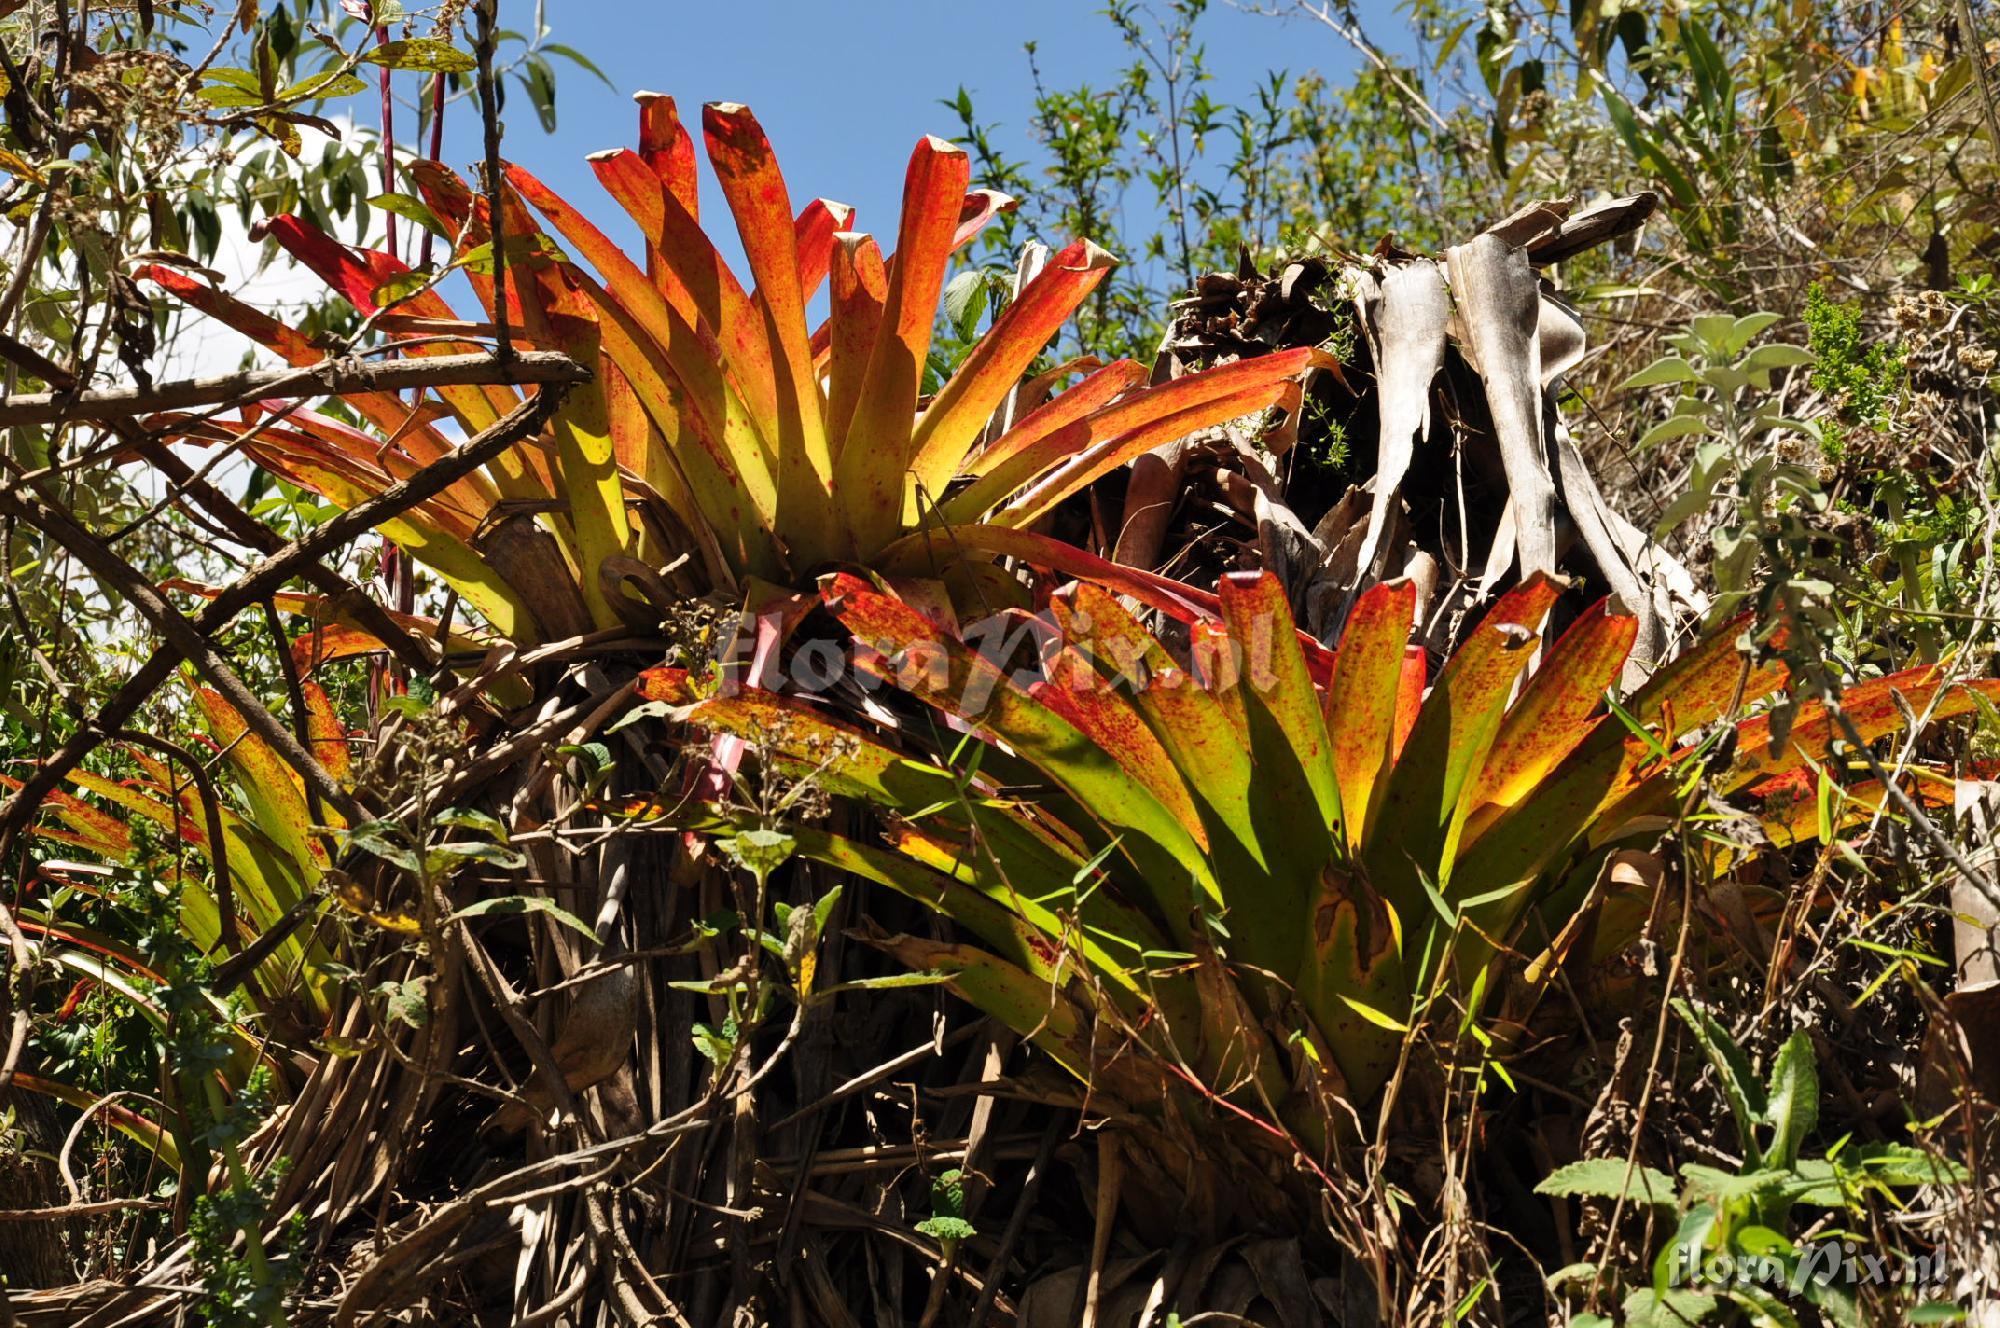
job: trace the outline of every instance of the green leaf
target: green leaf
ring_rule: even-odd
[[[603,731],[607,737],[631,725],[650,718],[662,718],[672,715],[676,707],[664,701],[648,701],[633,707],[628,710]]]
[[[426,865],[434,874],[449,870],[452,860],[465,860],[481,862],[507,870],[518,870],[526,865],[526,858],[518,851],[508,846],[487,841],[476,840],[472,841],[456,841],[433,845],[426,856]]]
[[[948,1243],[967,1239],[977,1234],[971,1223],[965,1219],[964,1172],[954,1167],[941,1173],[931,1181],[931,1203],[933,1216],[914,1227],[918,1232]]]
[[[961,340],[970,341],[975,337],[979,320],[983,317],[989,303],[989,291],[987,278],[984,270],[973,268],[958,274],[943,288],[942,303],[946,317]]]
[[[1803,1029],[1793,1033],[1778,1053],[1770,1075],[1768,1116],[1775,1130],[1767,1157],[1777,1166],[1789,1167],[1797,1161],[1801,1145],[1816,1125],[1818,1117],[1819,1091],[1814,1052],[1810,1037]]]
[[[841,895],[843,886],[837,884],[815,902],[813,910],[813,933],[815,937],[823,934],[828,921]]]
[[[970,1238],[978,1234],[972,1224],[959,1217],[932,1217],[916,1224],[915,1230],[943,1242],[954,1242]]]
[[[375,64],[397,70],[437,73],[466,73],[478,68],[473,56],[452,46],[449,42],[434,38],[413,38],[393,41],[371,48],[361,56],[361,62]]]
[[[1578,1261],[1564,1266],[1546,1275],[1545,1282],[1550,1291],[1557,1291],[1568,1284],[1579,1283],[1587,1286],[1599,1275],[1599,1265],[1589,1261]]]
[[[1781,1233],[1769,1227],[1753,1223],[1737,1228],[1732,1237],[1735,1248],[1754,1256],[1790,1255],[1795,1253],[1795,1245]]]
[[[964,1177],[962,1169],[952,1168],[941,1173],[931,1182],[933,1213],[940,1216],[964,1217]]]
[[[1726,1203],[1781,1186],[1796,1178],[1796,1173],[1788,1170],[1762,1169],[1734,1173],[1696,1163],[1686,1163],[1680,1169],[1687,1196],[1711,1199],[1719,1203]]]
[[[1843,1155],[1845,1159],[1858,1164],[1871,1179],[1890,1186],[1951,1185],[1968,1183],[1972,1174],[1958,1162],[1908,1145],[1888,1143],[1860,1146]]]
[[[1410,1031],[1408,1024],[1387,1013],[1343,993],[1339,993],[1340,1000],[1359,1014],[1368,1022],[1382,1028],[1399,1033],[1406,1033]]]
[[[1814,363],[1816,357],[1811,351],[1797,346],[1779,343],[1761,345],[1752,350],[1737,363],[1736,367],[1746,374]]]
[[[1796,1315],[1773,1295],[1754,1286],[1738,1285],[1726,1289],[1723,1294],[1744,1311],[1753,1328],[1798,1328],[1799,1321]]]
[[[531,896],[506,896],[477,901],[451,915],[450,921],[487,916],[517,916],[533,913],[540,913],[595,940],[597,935],[591,926],[546,898]]]
[[[1725,341],[1727,354],[1733,355],[1757,336],[1781,320],[1778,314],[1767,312],[1757,312],[1737,318]]]
[[[931,970],[895,973],[845,981],[820,990],[819,995],[824,996],[851,990],[874,990],[919,987],[945,984],[953,980],[953,973]]]
[[[353,95],[367,90],[369,85],[355,75],[337,70],[332,70],[311,76],[287,86],[279,92],[276,100],[286,102],[329,99]]]
[[[1632,1293],[1623,1304],[1626,1328],[1684,1328],[1705,1318],[1715,1311],[1719,1302],[1713,1294],[1677,1288],[1662,1293],[1652,1288],[1644,1288]]]
[[[423,860],[404,840],[402,827],[396,822],[383,820],[366,823],[340,831],[338,837],[343,847],[360,850],[413,873],[422,873]]]
[[[1713,1016],[1676,996],[1671,1005],[1695,1035],[1717,1073],[1722,1091],[1736,1122],[1741,1145],[1751,1165],[1761,1165],[1764,1155],[1755,1137],[1755,1126],[1766,1121],[1766,1105],[1761,1086],[1753,1075],[1748,1061],[1741,1049]]]
[[[210,83],[201,88],[198,95],[210,105],[219,109],[236,109],[264,106],[267,100],[255,89],[246,89],[223,83]]]
[[[1653,1291],[1666,1294],[1670,1287],[1697,1274],[1702,1267],[1711,1236],[1717,1227],[1718,1209],[1710,1203],[1697,1203],[1682,1214],[1673,1237],[1660,1251],[1653,1264]]]
[[[466,828],[486,834],[492,839],[503,844],[508,842],[508,834],[504,823],[491,814],[469,808],[448,808],[434,816],[435,823],[440,825]]]
[[[428,1021],[428,975],[396,983],[383,983],[377,990],[386,997],[387,1009],[390,1017],[414,1029],[425,1027]]]
[[[552,134],[557,127],[556,90],[553,72],[546,60],[538,55],[530,55],[526,60],[523,72],[517,75],[534,108],[543,131]]]
[[[1748,342],[1735,342],[1738,319],[1728,314],[1710,314],[1695,317],[1690,324],[1693,335],[1710,351],[1713,358],[1726,359],[1734,355],[1735,351]]]
[[[1697,416],[1677,414],[1668,417],[1648,429],[1639,439],[1637,445],[1639,449],[1644,450],[1666,441],[1705,431],[1708,427],[1707,421]]]
[[[719,843],[730,858],[760,881],[764,880],[793,855],[797,844],[792,836],[781,831],[769,829],[743,830]]]
[[[738,1028],[735,1018],[727,1018],[719,1030],[701,1022],[692,1026],[692,1040],[696,1050],[718,1068],[726,1064],[733,1057],[738,1037]]]
[[[1692,381],[1694,377],[1693,369],[1686,359],[1678,356],[1667,356],[1656,360],[1645,368],[1630,376],[1617,386],[1619,390],[1626,390],[1672,383]]]
[[[1615,1199],[1619,1198],[1665,1206],[1675,1205],[1678,1201],[1675,1185],[1669,1176],[1655,1169],[1638,1165],[1629,1166],[1624,1159],[1602,1158],[1582,1160],[1559,1168],[1536,1185],[1534,1192],[1547,1195],[1568,1196],[1582,1195]]]
[[[388,308],[424,290],[436,280],[437,273],[421,269],[415,269],[389,278],[376,286],[372,294],[377,305]]]
[[[580,52],[566,44],[556,43],[546,43],[539,49],[546,54],[562,57],[600,80],[608,87],[615,86],[605,73],[593,62]]]
[[[448,241],[455,238],[452,232],[427,204],[412,195],[398,192],[376,194],[366,200],[369,205],[401,217]]]

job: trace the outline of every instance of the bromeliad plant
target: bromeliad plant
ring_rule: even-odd
[[[947,974],[956,991],[1033,1041],[1097,1092],[1141,1108],[1196,1082],[1308,1141],[1329,1139],[1328,1121],[1366,1107],[1393,1073],[1405,1039],[1437,1001],[1479,1016],[1507,956],[1516,991],[1545,982],[1578,939],[1612,852],[1656,839],[1714,761],[1728,760],[1714,787],[1728,795],[1823,760],[1833,737],[1827,714],[1805,707],[1777,749],[1762,717],[1713,730],[1716,721],[1782,686],[1785,669],[1741,655],[1735,628],[1711,636],[1607,712],[1606,698],[1634,641],[1636,621],[1601,604],[1586,613],[1530,668],[1561,584],[1535,576],[1501,599],[1425,690],[1424,653],[1409,646],[1416,590],[1407,582],[1377,586],[1358,601],[1336,655],[1298,634],[1275,577],[1231,574],[1214,600],[1187,590],[1154,603],[1185,620],[1186,649],[1172,650],[1100,586],[1082,581],[1056,594],[1037,660],[1020,663],[1020,640],[990,652],[878,585],[844,573],[824,584],[821,601],[852,633],[856,669],[906,716],[900,745],[833,720],[806,699],[749,690],[688,705],[687,719],[759,744],[767,768],[873,804],[892,817],[888,848],[807,826],[790,827],[799,853],[895,889],[950,915],[978,944],[876,934],[874,943],[915,967]],[[1913,670],[1851,688],[1843,709],[1867,740],[1903,725],[1897,695],[1939,717],[2000,694],[2000,681],[1946,686],[1934,671]],[[723,836],[755,822],[722,810],[706,823]]]
[[[694,142],[668,97],[642,96],[640,147],[593,156],[597,177],[645,237],[644,255],[626,255],[582,212],[517,165],[498,186],[502,238],[496,254],[487,198],[433,162],[409,169],[422,195],[388,201],[446,236],[490,320],[590,367],[594,380],[570,394],[545,435],[382,528],[505,635],[527,641],[659,614],[643,597],[679,553],[694,554],[676,589],[740,592],[756,580],[799,585],[830,561],[922,574],[929,564],[924,531],[977,524],[1019,531],[1125,460],[1200,428],[1298,401],[1297,373],[1329,358],[1315,349],[1294,350],[1143,388],[1148,369],[1132,361],[1073,361],[1023,381],[1058,330],[1104,278],[1114,259],[1085,240],[1062,249],[1019,290],[949,377],[926,398],[933,328],[951,257],[1011,200],[969,186],[967,154],[933,137],[919,142],[909,164],[895,254],[850,229],[852,209],[818,199],[796,213],[766,136],[745,106],[706,106],[702,134],[756,285],[746,290],[699,222]],[[185,440],[241,446],[271,472],[347,507],[449,451],[451,432],[486,429],[520,404],[513,388],[452,387],[414,407],[388,393],[356,393],[343,400],[372,432],[319,411],[248,412],[237,422],[169,421]],[[414,272],[391,253],[345,248],[295,216],[272,219],[265,231],[416,357],[466,349],[494,325],[462,323],[433,287],[445,273]],[[324,359],[323,348],[180,269],[154,265],[141,274],[301,366]],[[830,283],[830,316],[815,330],[806,307]],[[989,422],[1011,397],[1010,426],[989,431]],[[1051,388],[1085,370],[1082,382],[1042,403]]]

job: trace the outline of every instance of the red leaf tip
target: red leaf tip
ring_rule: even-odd
[[[822,601],[830,608],[837,608],[840,602],[853,596],[876,592],[873,584],[863,578],[847,572],[834,572],[820,580],[820,590]]]

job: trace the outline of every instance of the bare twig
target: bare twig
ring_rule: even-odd
[[[167,600],[143,574],[58,506],[24,492],[0,490],[0,512],[33,526],[81,562],[108,587],[115,590],[164,637],[179,658],[191,662],[240,715],[249,729],[271,746],[325,802],[352,819],[357,805],[297,738],[272,715],[200,627]]]
[[[480,0],[476,8],[477,26],[475,49],[478,65],[478,82],[483,131],[485,189],[493,267],[493,315],[496,332],[496,357],[504,364],[514,356],[509,333],[507,298],[507,262],[503,208],[501,204],[502,180],[500,150],[501,129],[498,105],[498,88],[493,69],[497,21],[497,0]]]
[[[452,453],[325,523],[302,539],[263,559],[222,593],[191,621],[199,632],[212,632],[244,609],[262,601],[302,569],[367,530],[430,498],[539,429],[566,395],[568,383],[551,384]],[[136,671],[100,711],[94,722],[76,731],[0,808],[0,852],[38,809],[45,797],[110,733],[122,728],[182,660],[170,642]]]
[[[557,352],[511,352],[479,353],[367,362],[356,359],[334,359],[307,367],[242,372],[158,385],[150,391],[126,388],[71,394],[56,392],[20,396],[0,403],[0,428],[69,420],[113,420],[187,408],[249,404],[275,395],[316,396],[429,387],[576,383],[587,377],[587,371]]]
[[[157,736],[127,728],[117,735],[120,741],[152,750],[183,766],[189,774],[203,808],[214,877],[222,944],[233,955],[240,949],[233,883],[228,862],[220,798],[209,772],[195,756],[184,747]],[[178,790],[169,790],[176,795],[173,800],[178,803]]]

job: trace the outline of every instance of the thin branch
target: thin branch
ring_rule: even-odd
[[[511,344],[508,319],[504,210],[501,204],[502,184],[500,149],[499,91],[493,68],[497,21],[498,0],[479,0],[476,10],[477,24],[475,47],[478,64],[478,88],[483,127],[484,169],[489,231],[494,274],[493,318],[496,329],[496,356],[503,362],[511,360],[515,353]]]
[[[212,632],[284,585],[291,577],[361,533],[421,503],[541,428],[566,395],[568,383],[554,382],[452,453],[325,523],[304,538],[268,556],[214,599],[192,622],[198,632]],[[111,733],[120,730],[179,664],[182,658],[171,642],[151,656],[108,701],[91,724],[74,732],[0,807],[0,853],[67,775]]]
[[[221,933],[221,944],[233,955],[240,950],[233,880],[228,860],[226,837],[219,794],[207,768],[186,748],[160,737],[137,730],[125,729],[116,735],[120,741],[147,748],[184,767],[190,776],[204,811]],[[177,804],[179,790],[169,790]]]
[[[114,420],[178,409],[249,404],[276,396],[314,396],[464,385],[572,384],[586,379],[588,372],[561,353],[542,351],[507,355],[479,353],[370,362],[338,358],[300,369],[249,371],[157,385],[153,390],[111,389],[74,395],[56,392],[20,396],[0,403],[0,428],[72,420]]]
[[[108,587],[117,590],[163,637],[179,658],[194,664],[202,676],[236,709],[248,728],[272,747],[325,802],[352,820],[358,812],[353,800],[318,761],[254,694],[232,665],[211,642],[210,635],[163,597],[152,581],[64,511],[31,492],[0,490],[0,512],[35,527],[83,564]]]

